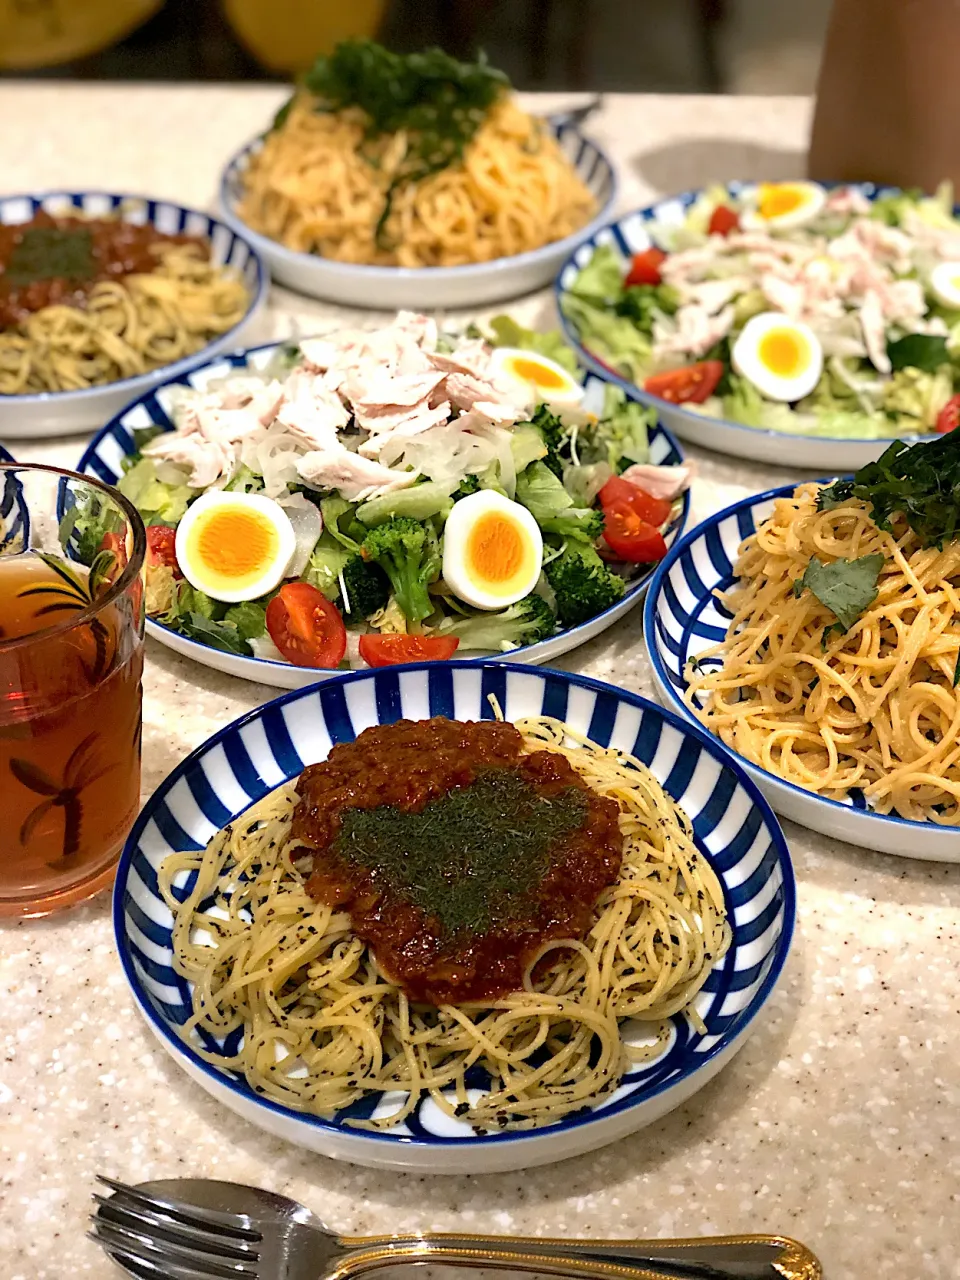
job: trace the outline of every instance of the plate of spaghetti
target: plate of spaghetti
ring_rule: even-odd
[[[381,308],[479,305],[528,292],[549,282],[574,245],[601,225],[615,198],[615,178],[609,159],[568,120],[550,121],[527,114],[510,96],[507,78],[483,61],[463,64],[436,49],[399,56],[368,40],[350,40],[320,58],[264,135],[248,144],[228,163],[221,182],[221,210],[225,219],[258,247],[276,280],[299,291],[335,302]]]
[[[668,704],[715,733],[746,767],[778,812],[814,830],[883,853],[960,862],[960,695],[957,688],[960,669],[960,537],[954,493],[960,471],[960,436],[952,432],[929,444],[897,442],[850,478],[782,487],[743,501],[701,524],[666,556],[650,588],[645,613],[645,633],[658,687]]]
[[[269,281],[258,256],[246,240],[214,217],[170,203],[120,194],[53,192],[0,199],[0,431],[9,438],[36,437],[86,429],[101,422],[164,378],[188,367],[198,357],[216,354],[235,345],[265,303]]]
[[[375,1167],[435,1173],[490,1172],[546,1163],[601,1146],[651,1122],[690,1097],[739,1050],[778,978],[789,948],[794,916],[794,877],[783,837],[760,792],[710,736],[634,695],[582,677],[516,666],[451,663],[349,674],[284,695],[219,732],[176,769],[147,803],[122,855],[114,901],[115,932],[126,975],[152,1031],[190,1076],[225,1105],[274,1134],[335,1158]]]

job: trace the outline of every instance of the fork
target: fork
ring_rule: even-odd
[[[253,1187],[204,1179],[169,1179],[131,1186],[99,1174],[97,1179],[114,1193],[109,1196],[94,1194],[97,1207],[89,1236],[137,1280],[346,1280],[401,1263],[428,1263],[503,1269],[566,1277],[600,1277],[606,1280],[822,1280],[820,1261],[803,1245],[785,1237],[755,1235],[682,1240],[587,1240],[432,1234],[340,1238],[307,1208],[286,1197]]]

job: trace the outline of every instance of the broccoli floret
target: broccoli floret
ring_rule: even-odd
[[[564,538],[592,544],[600,537],[604,529],[604,515],[600,509],[571,507],[540,523],[544,532],[557,534]]]
[[[561,456],[561,450],[568,440],[568,432],[558,416],[544,404],[540,404],[532,416],[531,421],[541,432],[548,451],[544,461],[548,468],[561,478],[566,459]]]
[[[439,629],[440,634],[458,636],[461,649],[494,651],[534,644],[553,634],[556,626],[556,617],[547,602],[538,594],[532,594],[500,611],[446,620]]]
[[[375,561],[385,571],[400,607],[409,623],[416,624],[435,610],[427,587],[439,577],[441,566],[439,542],[430,522],[421,523],[409,517],[394,517],[370,530],[361,544],[361,554],[365,561]]]
[[[464,477],[454,494],[452,495],[455,501],[476,492],[480,490],[480,484],[479,477],[475,474],[469,474]]]
[[[608,568],[592,546],[578,542],[568,545],[562,554],[545,565],[546,577],[556,596],[558,613],[561,621],[567,627],[575,626],[595,616],[613,604],[624,595],[625,581]]]
[[[352,619],[366,618],[385,607],[389,598],[390,584],[386,574],[376,562],[364,560],[360,554],[349,559],[341,571],[341,602],[345,614]]]

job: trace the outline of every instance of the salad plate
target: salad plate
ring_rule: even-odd
[[[456,661],[346,674],[307,689],[286,693],[222,729],[177,766],[146,803],[121,856],[114,895],[114,928],[121,961],[138,1007],[160,1043],[185,1073],[223,1105],[277,1137],[334,1158],[374,1167],[429,1174],[515,1170],[567,1158],[616,1140],[660,1118],[703,1087],[743,1046],[779,978],[790,947],[795,911],[795,886],[789,854],[777,821],[752,781],[714,738],[641,697],[577,675],[510,664],[466,664]],[[555,716],[601,745],[614,745],[639,757],[689,816],[696,845],[718,874],[734,938],[696,999],[704,1031],[678,1017],[665,1051],[625,1076],[618,1087],[592,1109],[575,1111],[538,1129],[475,1135],[466,1121],[445,1115],[427,1099],[398,1127],[377,1132],[353,1128],[344,1112],[329,1120],[299,1112],[253,1091],[244,1078],[216,1061],[223,1048],[208,1040],[204,1057],[178,1030],[193,1011],[188,983],[173,968],[172,915],[158,887],[157,868],[171,852],[203,848],[214,833],[270,790],[328,755],[332,743],[347,742],[372,725],[442,716],[460,720],[490,719],[492,697],[508,720],[541,715]]]
[[[725,638],[732,615],[716,594],[730,589],[737,580],[734,570],[740,546],[772,514],[776,500],[794,495],[795,483],[747,498],[730,506],[701,523],[674,545],[655,573],[644,607],[644,636],[658,695],[663,704],[697,727],[703,727],[686,700],[689,664]],[[780,777],[724,746],[730,755],[756,783],[778,814],[814,831],[862,848],[900,856],[947,862],[960,862],[960,833],[956,827],[912,820],[872,811],[859,790],[841,801],[817,794]]]
[[[545,465],[530,464],[524,453],[521,478],[512,482],[529,507],[518,512],[519,504],[480,488],[461,506],[463,485],[456,489],[458,472],[446,473],[446,487],[443,491],[436,480],[400,489],[398,497],[384,496],[357,504],[355,488],[339,489],[314,470],[313,490],[303,484],[297,471],[289,470],[289,484],[282,480],[277,492],[298,525],[306,523],[306,541],[300,575],[339,604],[347,629],[347,648],[326,660],[319,653],[310,666],[287,660],[271,641],[276,629],[268,626],[265,614],[275,582],[244,603],[220,606],[192,589],[201,580],[185,566],[190,585],[166,575],[161,603],[151,586],[150,561],[165,557],[176,575],[180,572],[172,553],[175,541],[182,553],[184,534],[182,523],[198,497],[205,504],[227,500],[224,490],[263,490],[263,474],[254,474],[244,464],[227,484],[224,477],[197,489],[183,484],[187,474],[171,458],[186,458],[177,451],[176,424],[197,405],[226,421],[233,410],[214,407],[204,397],[221,396],[220,387],[237,387],[237,377],[256,384],[256,394],[272,400],[265,412],[274,414],[279,394],[267,389],[295,385],[283,378],[299,377],[301,389],[315,374],[301,374],[303,350],[276,343],[228,355],[213,363],[201,365],[172,379],[125,409],[98,434],[81,459],[79,470],[120,486],[139,507],[155,541],[153,556],[148,556],[148,632],[165,645],[193,659],[227,673],[283,688],[296,688],[329,676],[342,663],[364,665],[366,639],[356,636],[353,629],[364,622],[358,612],[342,605],[351,598],[351,573],[358,568],[353,554],[359,550],[358,542],[345,535],[350,532],[367,547],[364,530],[355,517],[379,523],[400,514],[437,529],[435,554],[443,560],[443,574],[439,585],[442,619],[432,618],[427,629],[431,635],[456,636],[460,644],[457,656],[505,655],[532,663],[546,662],[603,632],[640,601],[656,560],[682,531],[688,510],[687,469],[682,467],[682,453],[668,431],[647,410],[615,393],[600,380],[589,375],[583,386],[555,362],[550,367],[575,407],[582,425],[573,437],[577,465],[556,468],[568,477],[592,479],[592,490],[574,500]],[[460,549],[454,548],[442,525],[451,508],[459,516],[469,506],[486,509],[493,502],[506,503],[508,517],[522,516],[536,545],[543,544],[544,575],[553,582],[576,553],[590,558],[591,583],[569,608],[579,610],[563,622],[564,597],[562,585],[560,603],[548,606],[530,596],[504,613],[473,592],[470,582],[464,580],[465,568]],[[592,541],[603,526],[597,483],[612,471],[587,462],[591,431],[606,431],[608,420],[602,417],[610,403],[618,406],[609,422],[616,425],[618,450],[628,434],[637,442],[630,448],[656,478],[665,476],[676,493],[656,502],[658,529],[650,532],[659,545],[650,552],[651,562],[610,568],[593,552]],[[479,437],[457,437],[451,444],[424,431],[421,447],[431,455],[424,465],[436,469],[447,457],[456,468],[463,448],[487,448],[490,438],[501,449],[506,438],[511,460],[518,457],[515,446],[525,432],[524,451],[532,440],[534,460],[546,455],[538,429],[522,422],[516,424],[515,439],[483,426]],[[255,467],[289,466],[291,458],[303,468],[302,436],[292,443],[279,419],[266,430],[253,422],[253,439],[265,438],[266,464],[247,453]],[[407,629],[402,621],[398,624],[388,602],[386,616],[382,608],[376,613],[374,630],[394,632]],[[546,529],[572,529],[570,536],[538,530],[529,510],[534,510]],[[350,468],[367,463],[361,455],[336,455]],[[407,659],[434,656],[430,646],[419,652],[415,648],[400,656]],[[328,340],[304,340],[304,348],[317,352]],[[373,332],[379,341],[393,341],[391,327]],[[524,493],[523,484],[536,472],[536,493]],[[325,408],[343,416],[341,402],[326,400]],[[402,314],[397,324],[419,324],[422,318]],[[482,344],[472,337],[462,351],[476,353]],[[315,469],[322,454],[315,450],[306,454]],[[448,658],[457,646],[453,643],[435,656]],[[314,415],[320,402],[315,396],[309,402],[309,412]],[[179,483],[165,486],[160,477],[175,478]],[[395,574],[390,599],[397,599]],[[500,351],[501,368],[510,353]],[[543,587],[541,595],[550,601],[551,591]],[[590,508],[577,507],[576,502],[590,501]],[[165,451],[162,457],[149,451],[158,448]],[[384,473],[392,484],[396,473]],[[158,543],[165,542],[166,550],[157,551]],[[353,569],[346,567],[349,559],[354,559]],[[584,533],[570,521],[579,521]],[[471,487],[479,488],[474,474]],[[553,342],[564,346],[556,334]],[[672,467],[680,468],[673,479]],[[436,587],[431,601],[438,600]],[[514,342],[518,331],[510,330]],[[619,468],[627,467],[624,456]],[[313,493],[313,502],[303,495]]]
[[[238,272],[250,299],[244,313],[235,325],[186,357],[119,380],[73,390],[0,395],[0,433],[7,439],[38,438],[95,428],[152,387],[253,337],[254,323],[268,301],[269,279],[265,266],[247,238],[216,217],[173,203],[129,194],[51,191],[38,194],[10,196],[0,199],[0,224],[11,225],[31,220],[39,211],[56,216],[117,219],[137,225],[150,225],[163,234],[195,236],[209,241],[211,262],[217,267],[229,267]]]
[[[878,457],[892,438],[918,439],[956,421],[960,352],[954,354],[960,297],[951,280],[960,274],[960,222],[954,217],[952,190],[926,198],[869,183],[839,185],[731,183],[666,199],[610,223],[572,253],[557,278],[556,295],[565,334],[584,366],[653,406],[677,437],[718,452],[778,465],[844,473]]]

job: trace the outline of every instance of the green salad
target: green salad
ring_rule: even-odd
[[[724,186],[703,192],[678,223],[649,222],[652,246],[626,260],[610,245],[599,246],[562,296],[562,311],[588,354],[653,396],[696,412],[749,427],[814,436],[871,439],[951,430],[960,416],[960,221],[953,214],[953,190],[945,185],[933,198],[905,191],[869,200],[857,186],[826,188],[810,181],[760,185],[733,196]]]

